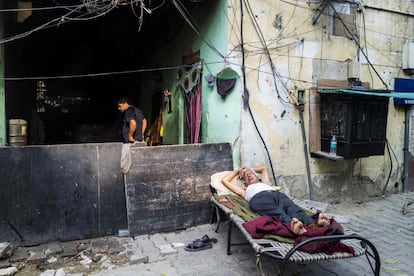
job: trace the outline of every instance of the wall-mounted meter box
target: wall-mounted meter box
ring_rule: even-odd
[[[402,69],[404,70],[408,70],[408,71],[412,70],[413,72],[410,73],[414,73],[414,42],[407,42],[403,45],[402,58]]]

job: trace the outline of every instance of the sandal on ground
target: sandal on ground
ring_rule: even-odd
[[[204,243],[216,243],[218,240],[215,238],[211,238],[207,235],[204,235],[204,236],[200,238],[193,241],[193,243],[200,241]]]
[[[212,246],[211,242],[209,242],[205,243],[200,240],[197,240],[193,242],[188,244],[187,245],[184,249],[187,251],[193,252],[195,251],[199,251],[212,248]]]

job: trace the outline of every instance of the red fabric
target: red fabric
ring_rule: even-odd
[[[200,141],[201,116],[202,112],[202,107],[201,103],[202,93],[201,80],[192,90],[186,97],[185,110],[185,125],[188,139],[189,139],[188,143],[199,143]],[[193,52],[191,49],[188,54],[182,58],[183,65],[187,65],[194,64],[200,61],[200,50]],[[201,72],[198,73],[201,74]]]
[[[277,235],[283,237],[295,239],[296,235],[290,230],[290,225],[285,224],[278,220],[277,217],[271,216],[260,216],[252,220],[244,223],[243,225],[253,238],[262,238],[266,234],[272,234]]]
[[[305,226],[307,231],[301,235],[294,234],[290,229],[290,224],[285,224],[279,221],[277,217],[265,216],[260,216],[250,221],[243,223],[243,225],[253,238],[262,238],[266,234],[272,234],[288,238],[294,239],[295,245],[303,241],[313,237],[336,235],[343,235],[343,228],[335,220],[331,219],[331,223],[330,227],[319,227],[311,229]],[[337,252],[347,252],[354,255],[354,249],[337,241],[324,240],[322,241],[317,241],[309,243],[301,247],[299,250],[310,253],[314,253],[323,252],[329,254]]]
[[[353,248],[337,241],[331,240],[323,240],[309,243],[301,247],[300,250],[305,252],[312,253],[316,253],[323,252],[327,254],[332,254],[336,252],[346,252],[356,256]],[[310,238],[315,237],[325,236],[340,235],[344,234],[342,227],[335,220],[331,219],[330,227],[319,227],[312,229],[307,230],[306,232],[301,235],[298,235],[295,239],[295,245]]]
[[[186,95],[186,111],[185,109],[186,117],[185,115],[186,121],[186,127],[189,133],[190,143],[200,143],[200,138],[201,116],[202,112],[201,99],[202,95],[201,88],[201,84],[197,84],[194,88],[192,92]]]

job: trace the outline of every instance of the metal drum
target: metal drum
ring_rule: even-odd
[[[22,146],[27,145],[27,131],[28,125],[27,121],[26,121],[22,119],[12,119],[10,120],[9,121],[9,145],[12,146]]]

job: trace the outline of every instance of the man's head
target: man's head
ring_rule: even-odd
[[[129,108],[131,104],[129,99],[125,97],[121,98],[117,101],[118,110],[122,112],[124,112]]]
[[[244,182],[246,186],[259,182],[260,180],[259,176],[251,169],[249,168],[245,168],[241,170],[239,176]]]

